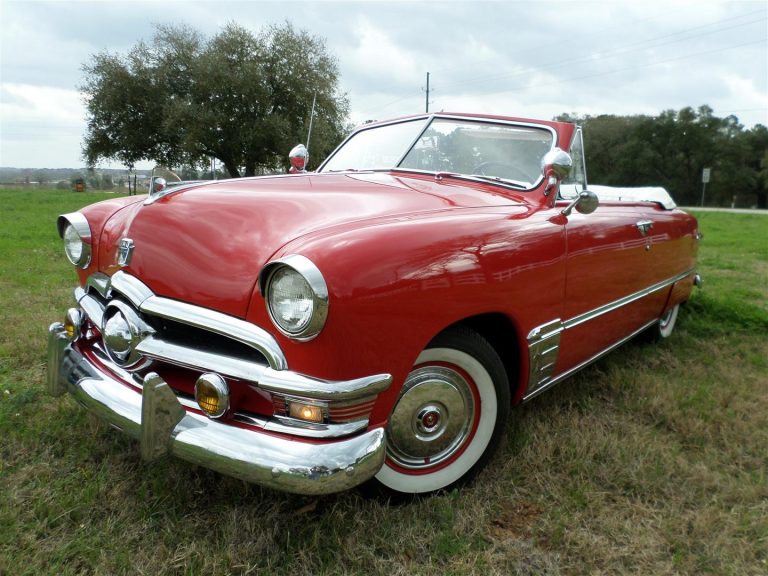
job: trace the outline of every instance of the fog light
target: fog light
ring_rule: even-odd
[[[79,309],[74,308],[70,308],[67,312],[65,317],[64,328],[69,339],[74,341],[80,337],[82,321],[82,315]]]
[[[199,377],[195,385],[195,398],[201,410],[211,418],[219,418],[226,412],[229,407],[229,390],[227,385],[223,378],[217,374],[211,373],[206,373]]]
[[[289,415],[290,417],[306,421],[321,423],[324,421],[324,407],[320,405],[309,404],[301,403],[303,402],[290,401],[289,406]]]

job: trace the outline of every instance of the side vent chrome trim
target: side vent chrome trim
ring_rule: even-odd
[[[529,333],[527,338],[529,350],[529,381],[528,390],[529,394],[546,385],[551,381],[556,365],[559,352],[560,338],[563,328],[563,323],[559,318],[535,328]]]

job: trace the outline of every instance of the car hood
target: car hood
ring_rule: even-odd
[[[221,181],[174,191],[146,205],[140,202],[119,211],[106,223],[101,237],[99,253],[100,268],[109,274],[117,270],[117,246],[124,237],[133,240],[134,250],[125,271],[138,277],[157,294],[193,303],[244,318],[259,271],[285,243],[308,234],[353,226],[375,225],[376,221],[422,213],[462,208],[519,204],[515,199],[494,192],[494,187],[469,188],[456,181],[405,177],[384,173],[352,173],[273,177]]]

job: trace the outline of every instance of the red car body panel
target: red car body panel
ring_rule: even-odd
[[[569,201],[557,199],[544,176],[533,190],[521,191],[494,183],[393,169],[389,171],[305,174],[232,180],[181,187],[148,202],[145,197],[111,200],[82,209],[92,229],[93,258],[87,268],[78,271],[82,287],[95,271],[112,277],[118,270],[141,280],[155,295],[242,319],[271,334],[293,372],[328,381],[349,381],[375,374],[391,374],[393,384],[377,396],[368,421],[368,431],[384,427],[420,352],[443,330],[461,322],[494,326],[494,346],[507,365],[514,404],[530,394],[531,334],[554,320],[563,326],[552,377],[566,375],[690,297],[699,231],[695,219],[682,211],[640,201],[603,201],[593,214],[562,213]],[[328,289],[328,316],[322,331],[309,341],[291,338],[275,329],[259,286],[259,274],[269,262],[293,255],[306,257],[321,271]],[[271,409],[267,392],[236,383],[235,404],[259,413]],[[555,144],[567,152],[576,129],[572,124],[521,120],[555,129]],[[192,395],[194,381],[185,382],[184,369],[172,369],[165,376],[174,389]],[[128,265],[118,265],[118,247],[124,237],[133,240],[133,253]],[[463,118],[498,119],[464,114]]]

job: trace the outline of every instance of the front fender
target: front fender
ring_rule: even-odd
[[[274,258],[298,253],[312,260],[324,276],[329,292],[328,320],[322,332],[310,342],[297,342],[281,335],[277,336],[291,369],[325,378],[350,378],[378,371],[393,374],[393,386],[381,396],[371,420],[373,425],[386,418],[391,405],[419,353],[435,335],[451,324],[480,314],[501,313],[508,317],[523,335],[527,326],[536,326],[559,315],[564,286],[564,234],[562,224],[550,221],[546,213],[519,206],[495,210],[463,210],[459,213],[443,213],[415,218],[405,218],[301,238],[284,246]],[[261,292],[254,292],[248,319],[258,324],[270,323]]]

